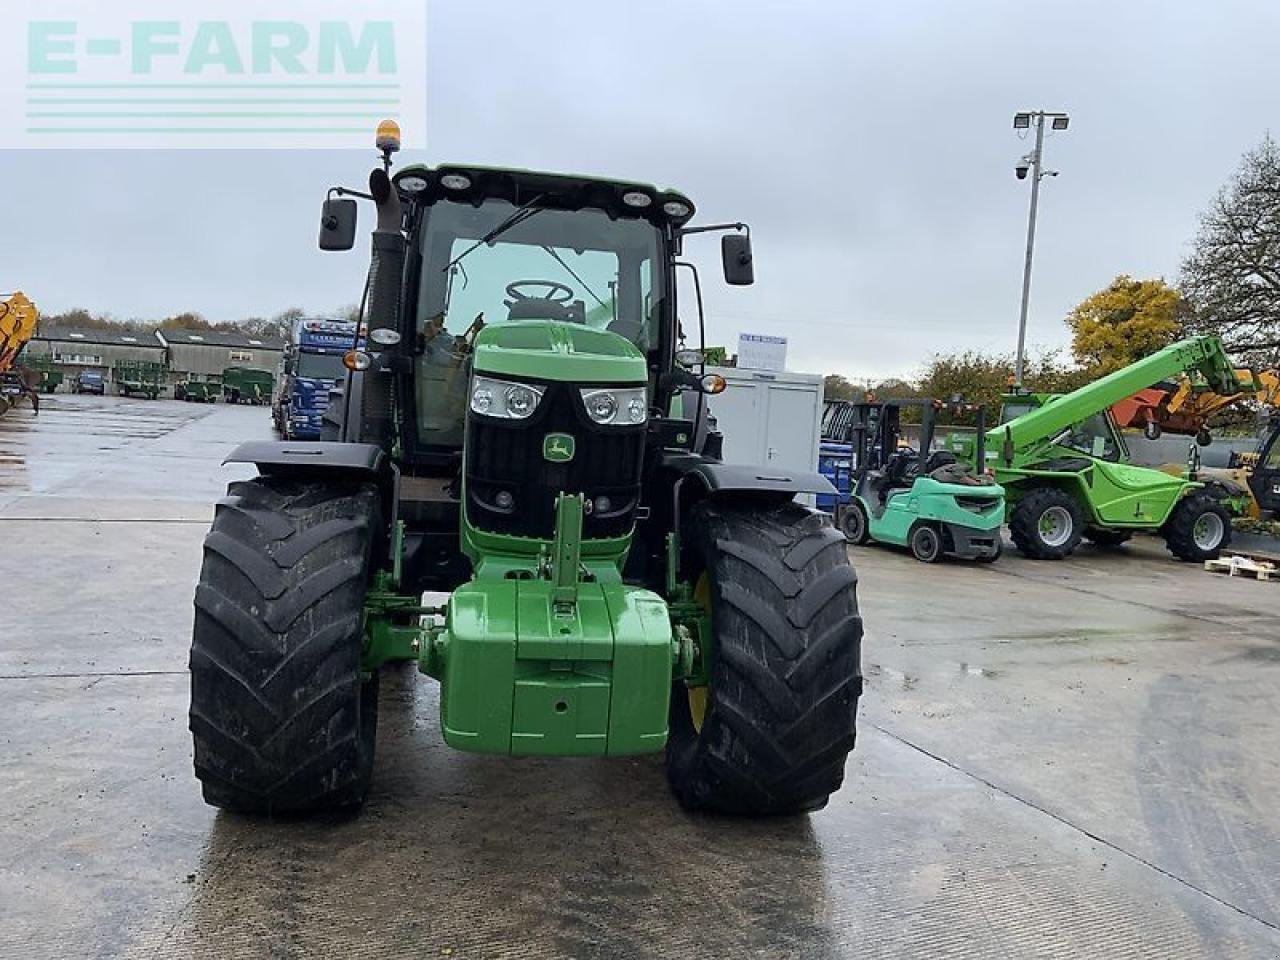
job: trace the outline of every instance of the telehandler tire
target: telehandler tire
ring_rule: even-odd
[[[210,805],[258,814],[295,814],[362,804],[371,781],[377,716],[378,676],[361,679],[362,608],[377,544],[381,541],[378,492],[372,484],[353,482],[307,482],[261,477],[231,484],[204,542],[204,560],[195,597],[195,616],[190,665],[192,679],[190,721],[195,750],[195,771]]]
[[[668,779],[680,803],[687,809],[742,815],[795,814],[822,808],[842,783],[846,758],[854,744],[856,711],[862,685],[860,666],[861,621],[856,598],[856,577],[847,557],[844,538],[827,516],[791,502],[773,506],[708,501],[691,512],[686,538],[699,599],[709,608],[714,636],[708,686],[691,687],[679,679],[673,689],[667,757]]]
[[[1031,559],[1060,560],[1071,554],[1079,544],[1083,533],[1084,517],[1079,505],[1068,493],[1054,487],[1039,487],[1022,498],[1014,508],[1009,523],[1011,537],[1020,552]]]
[[[1184,561],[1197,562],[1218,558],[1223,548],[1229,545],[1232,531],[1230,514],[1219,501],[1203,493],[1195,493],[1183,498],[1174,508],[1162,529],[1168,550],[1177,558]]]

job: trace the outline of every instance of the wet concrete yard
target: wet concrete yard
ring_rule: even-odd
[[[266,409],[57,395],[34,417],[23,407],[0,421],[0,957],[133,957],[1279,957],[1280,938],[1280,586],[1220,578],[1172,561],[1154,540],[1109,555],[1085,547],[1069,563],[1035,564],[1008,553],[998,564],[923,567],[905,555],[868,547],[854,551],[865,619],[867,688],[845,786],[826,810],[805,818],[755,822],[686,816],[668,794],[659,758],[601,761],[504,760],[452,753],[439,740],[435,684],[404,667],[384,672],[375,786],[364,812],[353,819],[264,823],[206,808],[191,770],[186,665],[194,586],[212,503],[245,468],[219,465],[237,440],[269,437]]]

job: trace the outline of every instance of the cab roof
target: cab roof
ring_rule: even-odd
[[[650,184],[581,175],[464,164],[442,164],[435,167],[414,163],[399,170],[393,178],[404,198],[430,204],[442,199],[478,204],[487,198],[500,198],[519,206],[541,197],[538,206],[569,210],[591,207],[603,209],[612,216],[624,216],[647,219],[659,225],[683,226],[693,215],[696,209],[687,196],[677,191],[660,189]],[[403,183],[414,178],[426,181],[426,188],[407,190]],[[466,186],[445,187],[444,178],[451,176],[465,180]]]

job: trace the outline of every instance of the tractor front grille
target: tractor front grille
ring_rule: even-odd
[[[630,533],[639,501],[645,436],[645,427],[603,427],[591,422],[583,408],[576,384],[550,384],[533,416],[524,421],[495,420],[468,412],[465,465],[467,517],[474,528],[495,533],[547,539],[554,535],[556,497],[560,493],[585,494],[590,511],[584,516],[583,536],[589,538],[617,537]],[[548,433],[567,433],[576,441],[572,461],[552,464],[543,457],[543,440]],[[510,508],[499,507],[500,495],[505,492],[513,498]],[[603,497],[609,501],[607,510],[594,509]]]

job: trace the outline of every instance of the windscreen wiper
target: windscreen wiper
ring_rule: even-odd
[[[546,195],[539,194],[519,207],[511,214],[451,261],[443,268],[442,272],[447,272],[478,247],[491,243],[504,233],[540,212],[542,208],[535,207]]]
[[[557,261],[586,291],[602,308],[609,309],[609,307],[591,288],[586,282],[551,246],[543,244],[542,249]]]

